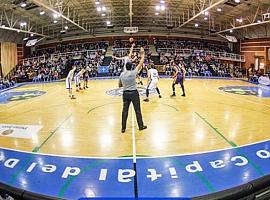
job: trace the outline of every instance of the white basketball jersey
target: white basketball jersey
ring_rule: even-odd
[[[124,63],[125,67],[127,62],[131,62],[131,61],[128,56],[125,56],[124,59]]]
[[[74,70],[70,70],[67,77],[68,79],[72,79],[74,74]]]
[[[158,79],[159,75],[158,77],[158,71],[155,69],[149,69],[150,78],[153,80],[156,79]]]

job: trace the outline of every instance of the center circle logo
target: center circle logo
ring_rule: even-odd
[[[241,95],[245,95],[261,97],[270,97],[270,90],[269,88],[254,86],[226,86],[224,87],[219,87],[219,90],[221,90],[225,92],[230,93]]]
[[[37,97],[42,95],[46,93],[47,92],[36,90],[33,90],[29,91],[21,91],[11,92],[7,92],[0,94],[0,104],[5,104],[9,102],[16,101],[26,100],[29,99]]]
[[[112,96],[122,96],[123,94],[123,88],[116,88],[118,89],[114,89],[108,90],[107,89],[106,94]],[[138,88],[137,86],[137,89],[139,93],[139,95],[145,97],[146,95],[146,87],[139,86]],[[150,90],[149,89],[149,94],[156,94],[156,90],[154,89]]]

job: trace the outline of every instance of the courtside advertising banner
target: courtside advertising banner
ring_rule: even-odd
[[[40,125],[24,125],[6,124],[0,124],[0,136],[10,137],[21,138],[31,138],[36,135],[37,135],[40,130],[43,127]]]

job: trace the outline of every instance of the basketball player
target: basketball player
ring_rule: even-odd
[[[76,92],[79,92],[79,90],[82,90],[80,80],[83,75],[85,71],[85,70],[83,67],[74,77],[74,79],[76,87]]]
[[[85,69],[85,73],[84,71],[83,75],[84,84],[83,89],[89,88],[88,87],[88,82],[90,70],[91,69],[87,66]]]
[[[126,63],[128,62],[132,62],[132,59],[133,49],[135,45],[135,43],[133,43],[130,49],[129,54],[123,57],[118,57],[112,56],[112,58],[115,58],[117,60],[124,60],[124,67],[123,71],[126,71]]]
[[[175,91],[175,86],[176,84],[180,84],[182,89],[183,94],[181,96],[185,97],[186,96],[185,94],[184,83],[186,71],[183,64],[181,62],[178,67],[175,63],[174,61],[173,66],[173,68],[175,72],[173,76],[173,82],[172,86],[173,94],[170,96],[172,97],[176,96]]]
[[[148,83],[146,91],[146,99],[144,99],[145,102],[149,102],[149,90],[153,89],[154,88],[155,88],[159,96],[160,99],[161,97],[161,96],[159,88],[157,86],[159,79],[159,75],[157,70],[156,69],[154,64],[153,63],[151,64],[150,65],[151,68],[148,70],[146,66],[146,68],[148,72]]]
[[[139,84],[143,85],[142,79],[141,79],[143,74],[143,70],[145,65],[144,63],[142,69],[138,72],[137,77],[136,77],[138,81],[137,83],[139,86]]]
[[[66,78],[66,89],[70,90],[69,91],[69,97],[72,99],[76,99],[72,93],[72,79],[74,75],[75,69],[76,71],[76,67],[77,66],[73,65],[71,70],[69,72]]]
[[[137,80],[138,80],[137,84],[139,85],[139,84],[143,85],[142,79],[141,78],[143,73],[142,68],[139,73],[137,75]]]

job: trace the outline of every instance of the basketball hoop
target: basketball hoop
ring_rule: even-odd
[[[124,32],[127,33],[137,33],[138,31],[138,27],[124,27]]]

